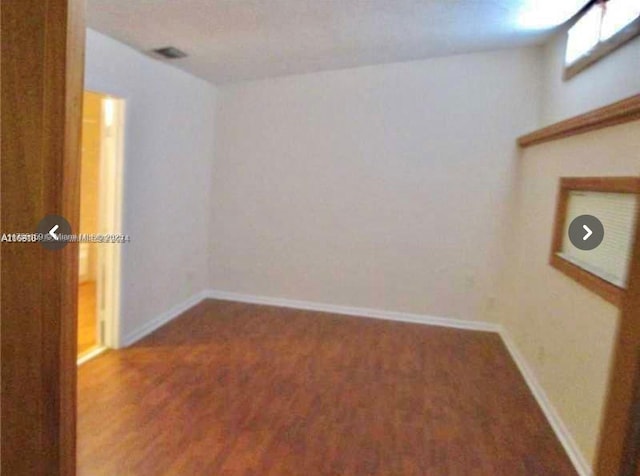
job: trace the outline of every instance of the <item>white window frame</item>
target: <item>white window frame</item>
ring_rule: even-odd
[[[602,26],[606,16],[606,5],[609,1],[599,0],[594,0],[585,7],[567,33],[566,39],[565,63],[563,79],[567,81],[593,64],[605,57],[612,52],[640,35],[640,16],[607,38],[603,38],[602,33]],[[600,11],[600,20],[597,33],[598,40],[588,51],[569,62],[566,61],[566,56],[569,45],[569,38],[573,29],[588,15],[592,15],[596,8]]]

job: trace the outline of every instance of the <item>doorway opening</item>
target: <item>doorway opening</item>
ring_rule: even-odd
[[[124,101],[102,93],[84,91],[82,126],[80,205],[79,235],[90,237],[121,233],[122,183]],[[98,355],[108,348],[119,348],[119,343],[120,253],[118,244],[89,239],[80,241],[78,248],[78,336],[77,341],[79,365]]]

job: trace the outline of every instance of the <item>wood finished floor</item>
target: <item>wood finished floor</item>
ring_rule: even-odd
[[[78,474],[94,476],[201,475],[377,475],[402,476],[420,475],[450,476],[464,475],[547,476],[576,474],[497,334],[493,334],[210,300],[204,302],[130,348],[105,354],[79,367],[78,448]]]
[[[97,327],[96,304],[96,283],[92,281],[82,283],[78,287],[78,354],[79,356],[91,350],[97,346]]]

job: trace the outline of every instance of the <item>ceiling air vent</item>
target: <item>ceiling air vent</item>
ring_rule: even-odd
[[[154,49],[153,52],[162,57],[168,59],[175,59],[182,58],[187,56],[187,54],[177,48],[172,46],[171,46],[156,49]]]

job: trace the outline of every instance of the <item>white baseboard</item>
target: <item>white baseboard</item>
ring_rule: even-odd
[[[170,321],[196,305],[208,297],[208,292],[204,291],[201,291],[181,303],[162,313],[132,332],[121,338],[121,347],[126,347],[131,345],[143,338]]]
[[[206,290],[197,294],[180,304],[163,313],[128,335],[123,340],[123,346],[129,346],[202,301],[207,298],[214,299],[297,309],[344,315],[430,325],[487,332],[494,332],[499,334],[533,395],[574,466],[580,476],[592,476],[592,471],[575,441],[531,369],[507,331],[501,325],[492,323],[439,317],[426,315],[329,304],[314,302],[252,295],[216,290]]]
[[[454,319],[426,315],[347,306],[337,305],[306,301],[250,295],[217,290],[210,290],[206,293],[208,298],[222,300],[289,308],[361,317],[365,317],[404,322],[425,324],[439,326],[489,332],[499,332],[500,326],[486,322]]]
[[[83,354],[77,358],[77,366],[80,366],[96,357],[106,351],[108,348],[104,346],[100,346],[87,352]]]
[[[574,466],[580,476],[592,476],[592,470],[568,429],[522,354],[521,354],[509,333],[504,327],[500,327],[499,333],[512,358],[519,369],[530,390],[544,414]]]

